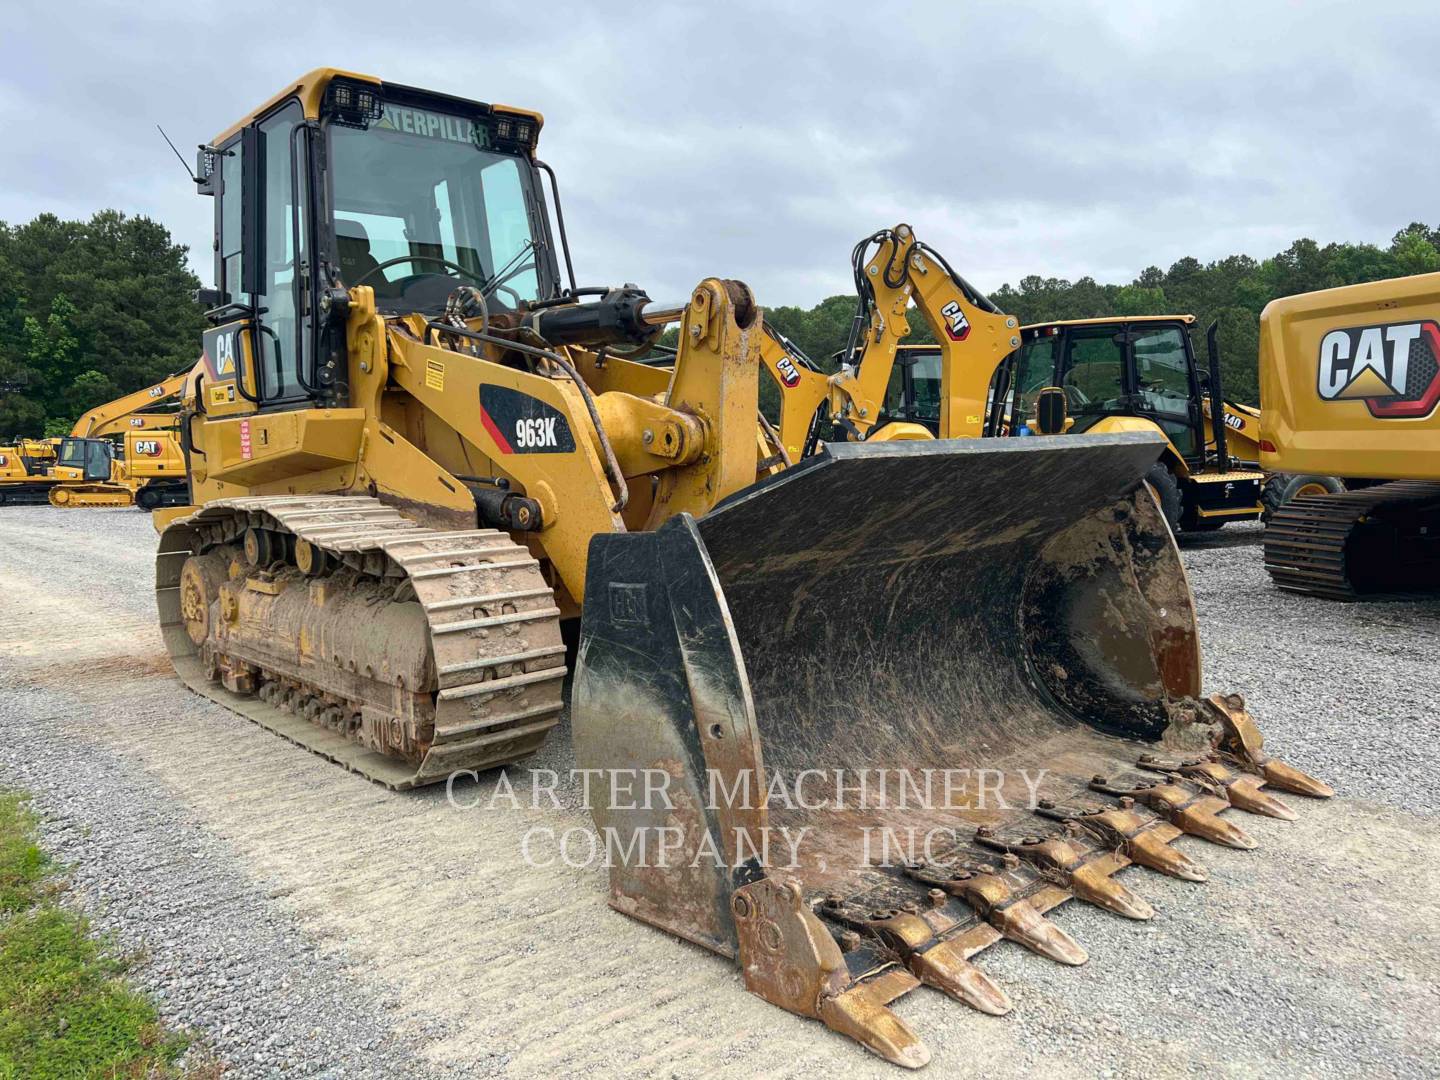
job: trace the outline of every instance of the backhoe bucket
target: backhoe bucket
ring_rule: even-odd
[[[1237,848],[1256,842],[1219,813],[1232,805],[1279,818],[1289,809],[1261,786],[1326,795],[1325,785],[1268,759],[1239,697],[1200,699],[1200,662],[1192,598],[1174,542],[1142,478],[1165,444],[1157,436],[1125,436],[840,444],[728,500],[701,521],[682,515],[653,533],[597,536],[592,543],[572,710],[578,764],[611,779],[590,785],[592,810],[609,859],[614,907],[740,961],[747,988],[793,1012],[814,1017],[899,1065],[923,1066],[929,1051],[887,1003],[923,982],[988,1014],[1008,1011],[1009,996],[969,958],[1004,937],[1066,965],[1084,963],[1085,950],[1043,914],[1073,896],[1136,920],[1154,914],[1147,903],[1111,876],[1132,863],[1198,881],[1204,868],[1168,845],[1182,831]]]

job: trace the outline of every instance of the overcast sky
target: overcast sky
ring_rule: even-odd
[[[885,2],[672,4],[450,3],[347,1],[300,16],[301,3],[47,2],[11,0],[0,50],[0,219],[19,223],[45,210],[77,218],[109,206],[165,221],[209,283],[210,201],[197,196],[153,126],[159,121],[186,154],[310,67],[335,66],[546,114],[539,152],[558,170],[580,284],[641,283],[657,298],[681,297],[703,276],[742,277],[765,304],[808,304],[849,288],[848,252],[859,237],[902,220],[985,290],[1029,273],[1127,282],[1147,265],[1245,252],[1263,258],[1298,238],[1383,242],[1411,219],[1440,223],[1440,3],[1397,0],[1277,2]]]

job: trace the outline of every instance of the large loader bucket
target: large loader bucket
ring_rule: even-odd
[[[1204,868],[1167,845],[1183,831],[1238,848],[1255,842],[1219,812],[1232,805],[1278,817],[1292,814],[1263,784],[1322,796],[1325,786],[1268,759],[1238,697],[1202,700],[1194,605],[1173,539],[1141,479],[1165,444],[1153,436],[841,444],[725,502],[703,520],[679,517],[652,534],[598,536],[592,544],[572,711],[578,765],[620,778],[591,786],[593,814],[610,856],[613,906],[740,961],[748,988],[791,1011],[818,1018],[900,1065],[924,1065],[929,1052],[886,1004],[923,981],[984,1012],[1007,1012],[1009,997],[968,958],[1006,937],[1063,963],[1083,963],[1085,951],[1042,914],[1074,895],[1131,918],[1150,918],[1151,908],[1110,876],[1132,862],[1199,881]]]

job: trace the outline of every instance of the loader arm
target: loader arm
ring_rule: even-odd
[[[74,425],[70,434],[76,437],[96,438],[121,433],[127,430],[151,430],[175,426],[175,417],[169,413],[156,414],[143,411],[177,396],[184,390],[191,369],[187,369],[158,383],[126,395],[92,409],[81,416]]]

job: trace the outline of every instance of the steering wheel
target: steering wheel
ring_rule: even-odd
[[[488,284],[484,277],[444,258],[422,255],[407,255],[389,259],[381,262],[364,273],[352,283],[352,287],[358,286],[385,268],[404,262],[429,262],[441,265],[461,276],[470,278],[483,288]]]

